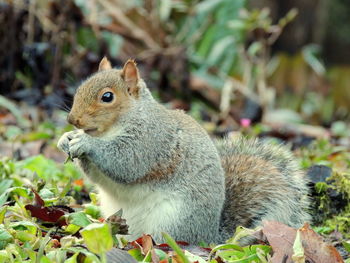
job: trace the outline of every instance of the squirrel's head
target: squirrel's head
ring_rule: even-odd
[[[105,57],[100,61],[98,72],[82,83],[75,94],[72,108],[67,118],[69,123],[91,135],[97,136],[109,130],[113,124],[115,124],[122,115],[128,111],[132,101],[139,98],[140,88],[139,73],[136,64],[133,60],[128,60],[125,64],[122,70],[112,69],[110,62]]]

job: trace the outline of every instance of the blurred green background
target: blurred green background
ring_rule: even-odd
[[[54,0],[18,1],[2,0],[0,4],[0,93],[7,98],[39,106],[49,112],[58,107],[70,107],[75,87],[85,78],[96,71],[100,59],[105,55],[111,60],[114,66],[119,67],[130,57],[136,59],[144,78],[153,92],[164,102],[169,102],[172,107],[190,110],[200,118],[218,122],[223,121],[229,126],[236,126],[242,118],[258,121],[285,120],[329,127],[336,121],[345,121],[349,119],[350,99],[350,3],[346,0],[298,0],[290,1],[266,0],[258,1],[236,0],[128,0]]]

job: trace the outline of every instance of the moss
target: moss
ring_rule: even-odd
[[[319,182],[315,184],[315,193],[313,199],[314,209],[313,216],[314,214],[313,219],[314,223],[318,225],[323,223],[327,218],[331,217],[332,213],[332,204],[331,200],[329,196],[329,191],[331,187],[331,186],[326,183],[322,182]],[[320,214],[319,211],[323,211]]]
[[[317,195],[315,198],[316,207],[318,211],[322,211],[322,214],[316,213],[315,221],[319,222],[323,227],[327,227],[333,230],[337,230],[343,234],[345,238],[350,238],[350,174],[345,173],[333,172],[332,176],[329,179],[329,184],[323,183],[316,183],[315,188]],[[335,202],[331,199],[330,195],[331,191],[336,191],[341,194],[343,204],[345,202],[340,209],[337,209]]]
[[[350,174],[334,172],[330,178],[329,179],[332,183],[330,184],[336,188],[339,192],[343,194],[343,197],[349,201],[350,199]]]
[[[337,215],[335,215],[329,219],[326,220],[323,224],[323,226],[328,227],[334,230],[336,230],[343,234],[343,235],[345,239],[349,239],[350,237],[350,205],[348,205],[344,211]]]

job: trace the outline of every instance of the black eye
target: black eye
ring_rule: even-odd
[[[102,95],[101,99],[102,101],[108,103],[112,101],[113,99],[113,93],[111,92],[106,92]]]

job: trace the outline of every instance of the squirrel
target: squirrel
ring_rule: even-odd
[[[121,209],[129,227],[130,238],[135,239],[144,234],[151,234],[156,242],[164,242],[161,232],[167,232],[176,240],[186,241],[193,244],[203,241],[209,243],[220,243],[233,236],[237,226],[254,227],[261,225],[263,220],[275,220],[297,228],[310,219],[307,209],[309,205],[307,182],[291,152],[282,146],[268,144],[259,140],[239,138],[233,140],[225,139],[213,141],[205,130],[191,117],[182,111],[168,109],[156,101],[140,76],[136,63],[129,59],[121,69],[113,69],[106,56],[100,62],[98,71],[80,85],[75,94],[72,107],[67,118],[68,122],[75,126],[76,130],[64,133],[58,142],[58,148],[69,155],[96,187],[100,197],[101,209],[104,216],[109,216]]]

